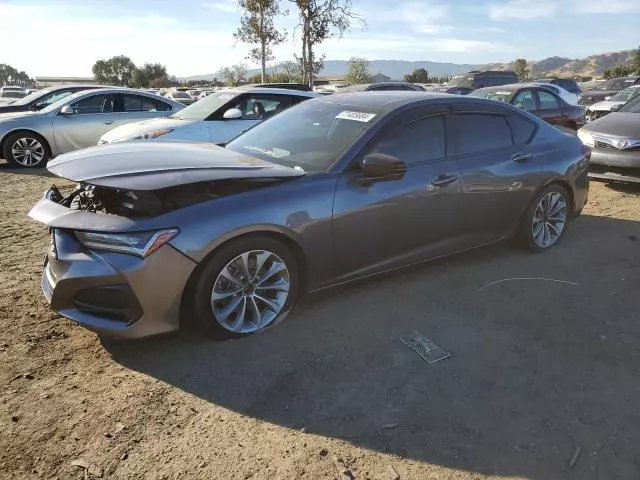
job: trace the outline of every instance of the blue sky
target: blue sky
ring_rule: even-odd
[[[324,53],[328,59],[348,59],[352,56],[361,56],[371,59],[420,60],[461,63],[484,63],[510,60],[519,57],[535,60],[555,55],[576,58],[598,53],[634,48],[640,46],[640,0],[353,0],[354,8],[369,25],[364,31],[358,23],[341,39],[331,39],[318,47],[318,53]],[[244,61],[248,47],[234,40],[232,34],[239,22],[240,13],[234,0],[0,0],[0,63],[8,63],[35,76],[88,76],[96,59],[122,54],[130,56],[136,63],[159,62],[166,65],[171,73],[180,76],[211,73],[224,66]],[[277,60],[288,60],[300,49],[295,37],[290,35],[289,41],[276,48]],[[294,4],[282,3],[292,14],[277,20],[279,27],[293,34],[296,21]]]

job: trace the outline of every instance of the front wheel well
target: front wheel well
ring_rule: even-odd
[[[47,150],[51,158],[52,152],[51,147],[45,137],[37,132],[27,129],[19,129],[10,132],[5,135],[0,141],[0,153],[3,153],[7,139],[14,135],[18,133],[25,133],[37,136],[43,141],[43,145]]]
[[[294,240],[290,237],[281,233],[270,231],[257,231],[238,235],[227,240],[219,245],[202,260],[198,264],[191,274],[186,284],[182,294],[180,309],[180,321],[184,320],[191,316],[191,312],[190,297],[193,293],[197,281],[203,269],[210,259],[223,247],[241,239],[252,237],[268,237],[282,242],[292,253],[297,263],[299,270],[300,285],[299,292],[306,292],[309,281],[309,273],[308,258],[302,247]]]

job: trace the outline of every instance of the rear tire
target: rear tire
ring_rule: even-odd
[[[199,273],[192,290],[191,301],[194,320],[208,335],[215,339],[237,338],[260,332],[281,322],[291,311],[297,298],[299,287],[299,269],[294,256],[285,244],[273,238],[264,236],[252,236],[233,241],[221,248],[208,259]]]
[[[521,221],[517,235],[519,243],[530,251],[538,253],[545,251],[557,244],[565,233],[571,214],[571,206],[570,197],[566,189],[558,184],[552,184],[543,189],[535,198],[525,213]]]
[[[40,168],[45,167],[51,156],[51,151],[45,139],[41,136],[33,132],[26,131],[11,133],[4,142],[3,152],[3,156],[7,162],[13,166],[19,168]]]

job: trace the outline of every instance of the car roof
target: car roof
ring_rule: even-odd
[[[362,84],[352,85],[345,87],[340,88],[339,92],[352,92],[365,91],[368,87],[373,86],[411,86],[413,89],[413,84],[406,82],[399,81],[397,82],[382,82]]]
[[[338,93],[326,96],[322,95],[311,101],[329,103],[340,105],[345,107],[364,108],[368,108],[384,114],[391,112],[401,107],[415,103],[422,103],[426,101],[434,104],[441,103],[456,104],[472,103],[485,104],[491,106],[495,106],[496,102],[480,98],[447,94],[445,93],[410,91],[391,91],[371,92],[350,92]]]
[[[272,94],[289,95],[313,98],[318,97],[317,93],[309,91],[302,91],[293,89],[261,87],[252,87],[248,88],[242,87],[237,87],[233,88],[228,88],[221,90],[217,90],[216,93],[232,93],[236,94],[247,93]]]

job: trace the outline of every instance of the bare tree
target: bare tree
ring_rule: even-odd
[[[299,60],[302,66],[303,76],[303,82],[313,87],[313,77],[322,67],[322,57],[318,62],[314,55],[314,47],[329,38],[336,36],[340,37],[350,28],[352,21],[356,20],[365,25],[364,21],[356,14],[352,10],[351,0],[288,0],[296,5],[298,10],[299,24],[302,34],[302,54]]]
[[[220,75],[225,81],[228,86],[237,86],[241,83],[247,80],[247,66],[244,64],[238,64],[230,67],[225,67],[220,70]]]
[[[370,82],[371,77],[369,67],[370,69],[370,62],[366,58],[356,57],[352,57],[349,61],[348,74],[347,72],[346,81],[350,84],[361,84]]]
[[[244,11],[241,21],[241,25],[234,34],[235,38],[245,43],[257,45],[257,47],[251,49],[247,58],[254,61],[261,63],[261,76],[262,82],[266,82],[266,63],[274,58],[273,53],[272,46],[277,45],[283,42],[285,38],[285,34],[281,33],[275,26],[273,21],[275,17],[281,13],[277,0],[238,0],[239,5]]]

